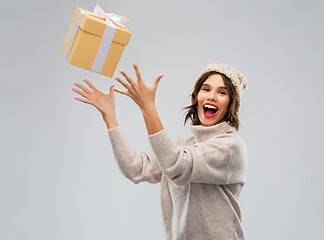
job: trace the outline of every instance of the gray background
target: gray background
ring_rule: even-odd
[[[240,116],[242,127],[238,133],[246,143],[248,149],[249,167],[248,179],[240,199],[245,235],[248,240],[299,239],[322,239],[324,190],[322,186],[323,158],[323,146],[321,139],[323,132],[323,32],[323,1],[267,1],[253,0],[175,1],[112,0],[98,2],[105,11],[128,16],[131,21],[126,24],[133,34],[117,68],[124,69],[134,76],[131,64],[137,62],[145,81],[152,82],[157,74],[164,73],[157,92],[157,107],[164,126],[173,138],[179,137],[186,138],[192,136],[187,127],[183,127],[184,113],[181,109],[190,104],[190,94],[195,77],[206,64],[220,60],[237,68],[247,76],[249,85],[243,95]],[[96,2],[83,0],[61,0],[51,1],[32,0],[28,1],[1,1],[0,19],[2,24],[0,50],[1,82],[0,107],[1,111],[0,126],[0,239],[79,239],[165,239],[160,206],[159,186],[145,183],[133,184],[121,174],[113,156],[105,125],[98,110],[92,106],[73,100],[78,95],[72,91],[75,82],[82,83],[82,78],[87,78],[100,90],[106,92],[113,83],[122,88],[115,80],[68,64],[60,52],[69,28],[76,5],[92,11]],[[139,109],[131,99],[116,93],[116,110],[119,123],[130,144],[137,150],[149,148],[145,125]]]

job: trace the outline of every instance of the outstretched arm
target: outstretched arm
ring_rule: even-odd
[[[158,114],[155,103],[155,96],[157,87],[160,80],[164,75],[162,74],[158,75],[155,80],[152,84],[147,84],[143,81],[137,65],[138,64],[132,64],[135,70],[137,81],[132,80],[132,79],[125,71],[121,70],[120,73],[124,76],[128,83],[127,83],[118,77],[114,78],[121,83],[127,90],[121,90],[114,88],[112,89],[117,92],[131,97],[134,101],[140,108],[142,112],[147,129],[149,135],[156,133],[164,129]]]
[[[149,150],[138,152],[129,146],[126,140],[120,130],[115,115],[115,106],[113,86],[110,87],[110,94],[105,94],[96,89],[87,79],[83,81],[91,88],[89,89],[77,83],[74,84],[82,90],[73,88],[74,91],[85,98],[74,98],[77,100],[94,106],[101,112],[108,129],[108,133],[110,138],[115,157],[122,172],[126,177],[135,183],[146,181],[152,183],[156,183],[160,181],[162,173],[157,163],[156,158],[152,150]]]
[[[84,97],[85,98],[81,98],[77,97],[75,99],[82,102],[95,106],[101,113],[104,120],[106,124],[108,129],[113,128],[118,126],[118,123],[116,119],[115,112],[115,108],[114,91],[112,90],[114,86],[112,86],[111,85],[109,94],[105,94],[95,88],[88,80],[84,79],[84,82],[91,88],[89,89],[78,83],[73,84],[78,87],[84,91],[81,91],[78,89],[73,88],[72,90],[77,93]]]

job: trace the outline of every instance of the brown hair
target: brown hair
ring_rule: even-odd
[[[229,94],[230,98],[230,102],[228,106],[227,112],[224,117],[220,122],[226,121],[228,122],[230,126],[234,127],[237,131],[239,128],[239,124],[238,113],[239,109],[238,98],[234,87],[230,80],[224,75],[220,73],[213,71],[212,71],[202,75],[202,76],[197,82],[191,95],[191,100],[192,104],[182,109],[184,110],[188,109],[188,110],[185,117],[184,124],[185,125],[188,119],[192,121],[193,125],[202,125],[198,117],[197,111],[198,99],[197,97],[199,92],[202,85],[207,79],[210,76],[214,74],[220,74],[224,82],[226,88]]]

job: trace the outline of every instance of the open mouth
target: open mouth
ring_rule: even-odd
[[[203,107],[203,113],[205,117],[210,118],[216,115],[217,111],[218,111],[217,107],[212,105],[206,104]]]

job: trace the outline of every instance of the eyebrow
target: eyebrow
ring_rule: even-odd
[[[204,83],[204,85],[203,83],[201,87],[206,86],[210,87],[210,85],[206,83]],[[219,88],[227,90],[225,86],[223,86],[219,87]]]

